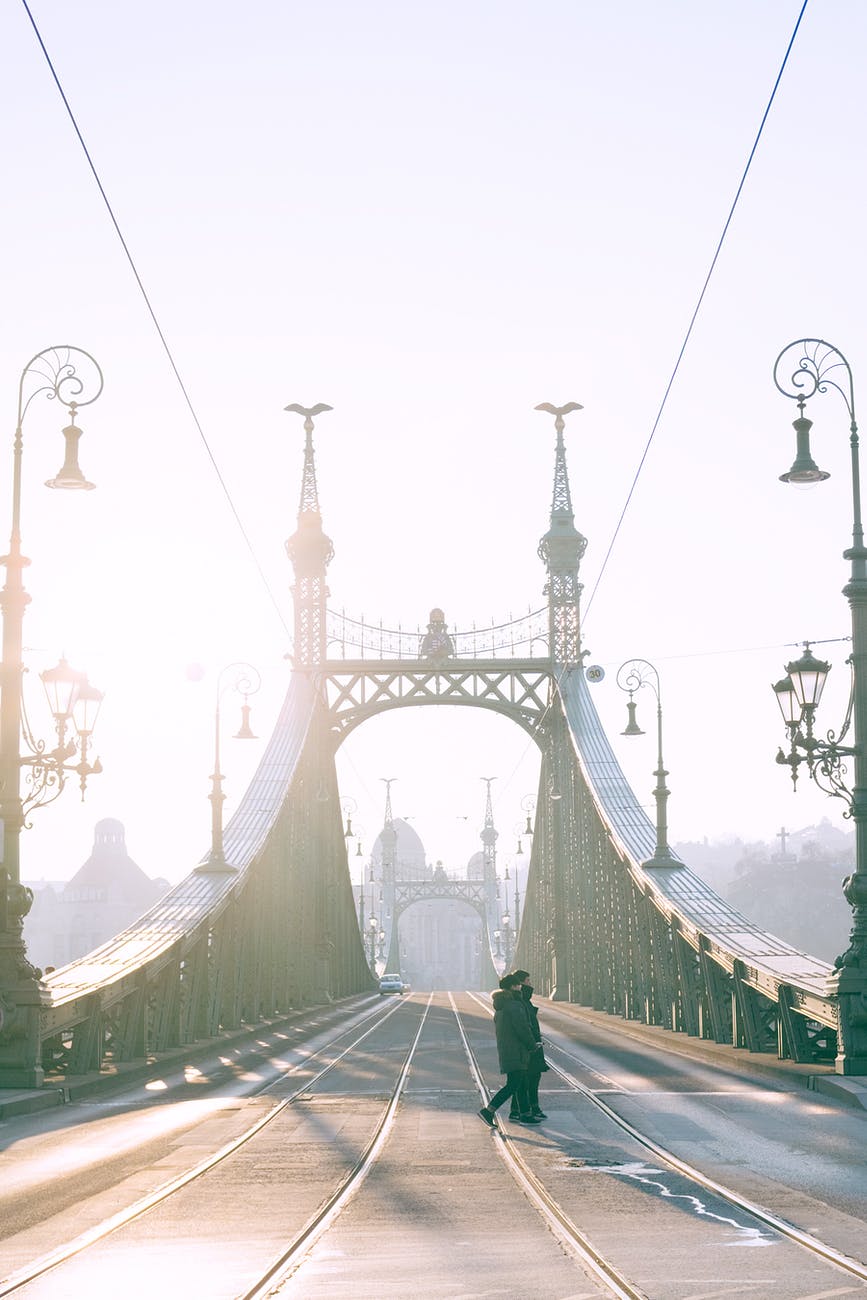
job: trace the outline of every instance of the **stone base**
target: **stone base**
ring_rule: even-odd
[[[29,1089],[40,1088],[45,1080],[41,1061],[41,1047],[40,1018],[41,1008],[49,1003],[49,995],[36,978],[14,984],[3,984],[0,988],[0,1089]]]
[[[864,1083],[867,1084],[867,1054],[857,1056],[850,1054],[846,1055],[838,1055],[835,1062],[835,1073],[838,1075],[863,1079]]]

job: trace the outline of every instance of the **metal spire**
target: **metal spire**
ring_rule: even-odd
[[[286,549],[295,571],[296,581],[293,591],[295,615],[294,662],[298,667],[309,667],[323,661],[326,656],[326,569],[334,553],[331,539],[323,532],[319,507],[312,436],[314,416],[330,410],[330,406],[320,403],[310,409],[294,403],[283,409],[304,416],[305,450],[297,530],[286,543]]]
[[[384,822],[384,826],[391,826],[393,822],[393,818],[390,791],[391,784],[393,784],[398,778],[379,778],[386,786],[386,796]]]
[[[493,882],[496,877],[496,841],[499,835],[494,826],[491,793],[491,786],[496,777],[482,777],[481,779],[487,785],[484,825],[480,835],[483,845],[483,877],[486,882]]]
[[[397,833],[393,823],[390,789],[391,785],[398,778],[380,778],[386,786],[386,797],[383,829],[380,836],[382,848],[382,876],[383,884],[388,885],[392,884],[395,878]]]
[[[549,602],[549,653],[556,662],[565,666],[580,662],[579,600],[582,584],[577,580],[580,563],[588,542],[575,527],[567,469],[563,436],[565,414],[584,408],[574,401],[558,407],[546,402],[534,408],[555,415],[556,444],[554,484],[549,531],[540,541],[538,553],[547,567],[548,579],[544,590]]]
[[[312,418],[333,408],[321,402],[309,409],[293,402],[284,409],[288,412],[297,413],[304,416],[304,428],[306,436],[303,474],[299,510],[299,520],[302,515],[311,513],[320,514],[315,470],[315,457],[312,437],[314,425]]]
[[[565,513],[574,521],[566,461],[563,434],[565,426],[564,416],[575,410],[582,410],[583,406],[573,401],[561,407],[556,407],[549,403],[542,403],[535,408],[555,415],[555,428],[557,435],[554,484],[552,504],[552,516]]]

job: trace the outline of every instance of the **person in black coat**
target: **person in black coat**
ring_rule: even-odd
[[[531,1056],[527,1071],[526,1083],[527,1091],[527,1112],[540,1120],[548,1117],[540,1108],[538,1092],[542,1072],[546,1072],[548,1068],[545,1058],[538,1018],[538,1010],[532,1002],[533,987],[529,982],[529,972],[517,969],[513,974],[521,980],[520,989],[524,1008],[527,1014],[531,1032],[537,1046]],[[510,1119],[517,1119],[517,1109],[513,1098]]]
[[[494,1127],[496,1110],[507,1098],[514,1098],[517,1106],[516,1122],[531,1124],[539,1123],[541,1119],[530,1113],[526,1087],[527,1071],[531,1056],[537,1047],[530,1028],[530,1021],[524,1005],[520,978],[514,974],[505,976],[500,981],[500,987],[492,996],[495,1029],[500,1069],[506,1076],[506,1083],[478,1113],[490,1127]]]

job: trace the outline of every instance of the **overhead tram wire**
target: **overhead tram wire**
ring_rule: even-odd
[[[120,243],[177,382],[227,502],[270,600],[291,643],[293,634],[282,609],[269,583],[205,434],[191,398],[138,270],[106,192],[37,25],[26,0],[21,0],[94,179]]]
[[[582,623],[586,619],[605,572],[636,487],[677,375],[718,260],[780,84],[809,0],[804,0],[800,10],[739,183],[684,337],[636,471],[593,587],[582,614]],[[526,750],[499,791],[499,799],[503,798],[533,741],[529,742]],[[539,722],[544,720],[552,706],[549,702]],[[557,691],[565,669],[561,669],[556,681]]]
[[[599,587],[631,501],[678,372],[706,294],[760,141],[809,0],[804,0],[802,5],[746,164],[688,326],[628,493],[603,561],[584,611],[585,619]]]

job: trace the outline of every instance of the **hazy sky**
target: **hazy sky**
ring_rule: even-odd
[[[550,511],[554,431],[536,403],[580,401],[566,438],[577,525],[590,541],[583,564],[585,645],[608,673],[593,695],[632,785],[653,809],[653,699],[640,700],[645,740],[621,740],[626,699],[613,683],[617,665],[635,655],[653,660],[662,676],[672,840],[738,833],[763,839],[843,810],[805,782],[797,797],[773,757],[783,736],[770,690],[797,641],[849,635],[844,587],[851,520],[846,410],[833,393],[812,403],[815,454],[832,480],[806,492],[777,482],[793,460],[795,408],[776,393],[770,375],[777,352],[801,334],[831,339],[867,385],[863,235],[867,9],[859,0],[811,0],[700,316],[608,566],[598,579],[611,540],[800,9],[800,0],[669,0],[395,3],[187,3],[33,0],[33,12],[263,575],[254,563],[158,338],[25,13],[14,0],[0,12],[5,200],[0,208],[3,299],[0,363],[9,434],[0,527],[8,535],[12,432],[19,371],[35,351],[60,342],[89,349],[105,369],[105,395],[82,415],[81,465],[98,492],[48,493],[42,485],[61,463],[60,412],[36,402],[26,423],[22,528],[32,602],[26,617],[28,711],[42,735],[49,729],[37,674],[63,652],[107,692],[96,744],[105,768],[82,806],[73,790],[35,816],[21,853],[24,877],[68,878],[88,854],[99,817],[123,820],[130,852],[148,873],[179,880],[208,846],[215,675],[230,660],[251,660],[264,676],[252,718],[262,742],[235,743],[232,701],[224,700],[227,818],[247,784],[285,689],[292,613],[285,541],[296,525],[303,436],[286,403],[329,403],[316,431],[323,522],[336,547],[328,578],[334,605],[388,626],[424,624],[431,605],[442,605],[451,625],[490,622],[542,604],[543,568],[535,552]],[[505,849],[536,781],[537,757],[522,731],[485,711],[420,709],[376,720],[357,731],[338,756],[342,783],[369,841],[381,822],[384,777],[395,777],[394,813],[411,818],[433,858],[456,870],[479,845],[485,776],[497,776],[495,813]],[[848,645],[825,647],[834,663],[822,725],[838,727],[846,704]],[[206,668],[200,683],[187,681],[188,663]]]

